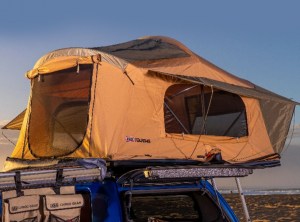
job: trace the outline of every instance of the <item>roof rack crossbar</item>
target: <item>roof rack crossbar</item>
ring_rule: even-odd
[[[42,186],[55,186],[57,183],[57,173],[59,169],[55,169],[51,170],[45,170],[25,171],[21,171],[5,173],[0,173],[0,190],[7,190],[16,188],[15,178],[16,174],[19,174],[20,180],[23,188],[37,187]],[[61,176],[61,180],[59,185],[65,185],[74,183],[75,181],[80,183],[90,181],[102,181],[106,175],[102,175],[100,168],[91,168],[89,169],[81,167],[77,167],[75,168],[64,168]]]

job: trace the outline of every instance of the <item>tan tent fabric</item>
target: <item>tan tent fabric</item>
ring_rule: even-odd
[[[2,129],[20,130],[21,129],[23,121],[26,111],[26,109],[25,109],[12,120],[4,126],[3,125]]]
[[[4,164],[2,171],[4,172],[12,170],[16,170],[30,168],[30,167],[37,168],[45,168],[51,166],[52,166],[58,163],[58,160],[49,160],[36,163],[35,161],[34,164],[31,160],[31,162],[21,161],[10,161],[9,158],[7,158]]]
[[[31,79],[37,76],[37,75],[46,74],[65,69],[78,66],[79,73],[80,69],[80,65],[87,64],[91,64],[95,62],[101,62],[101,58],[100,54],[99,56],[95,56],[79,57],[75,56],[61,57],[52,59],[49,63],[45,63],[41,66],[32,70],[28,71],[26,75],[29,79]]]
[[[77,158],[98,157],[113,160],[136,159],[190,159],[202,161],[201,157],[214,148],[220,149],[224,160],[235,163],[253,160],[281,152],[287,135],[296,103],[276,94],[261,88],[250,82],[239,78],[219,68],[197,55],[177,41],[166,37],[155,36],[143,38],[112,46],[87,49],[81,48],[73,48],[57,50],[42,57],[28,74],[32,84],[30,100],[24,117],[19,139],[11,157],[24,159],[63,158]],[[167,102],[174,102],[176,109],[167,109]],[[170,128],[166,129],[169,120],[173,121]],[[184,90],[174,92],[171,87]],[[89,74],[91,78],[82,78]],[[219,105],[216,101],[223,101]],[[167,91],[172,93],[166,95]]]
[[[77,65],[78,61],[81,64],[91,63],[91,58],[98,55],[101,55],[101,60],[114,65],[119,68],[124,69],[126,66],[128,62],[122,59],[106,53],[101,51],[91,49],[83,48],[64,48],[66,49],[62,49],[56,50],[47,54],[39,59],[36,63],[33,68],[33,70],[38,69],[40,69],[50,62],[51,63],[63,59],[67,58],[71,63],[71,65],[73,61],[73,65]]]

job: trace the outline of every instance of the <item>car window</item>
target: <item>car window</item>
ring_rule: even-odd
[[[215,222],[228,221],[222,217],[222,213],[219,208],[210,197],[210,196],[205,193],[199,192],[187,192],[189,193],[163,194],[145,194],[131,195],[131,194],[124,198],[126,203],[125,204],[127,208],[127,221],[142,222],[166,222],[175,221],[179,222],[190,221]]]
[[[195,203],[191,197],[187,195],[168,195],[166,196],[162,195],[160,196],[157,195],[153,196],[133,196],[131,204],[132,208],[131,215],[134,221],[141,222],[147,221],[155,218],[168,221],[176,219],[177,220],[181,220],[186,219],[190,221],[199,221],[200,218]]]

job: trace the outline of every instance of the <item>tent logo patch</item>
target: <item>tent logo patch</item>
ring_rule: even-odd
[[[139,138],[128,136],[126,136],[125,139],[126,142],[131,142],[146,143],[151,143],[150,139]]]

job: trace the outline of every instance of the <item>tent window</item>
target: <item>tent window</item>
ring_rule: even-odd
[[[166,92],[164,106],[165,127],[166,133],[173,133],[199,135],[198,134],[219,136],[238,137],[248,136],[246,113],[245,106],[242,100],[238,95],[215,89],[214,90],[213,95],[210,87],[193,84],[176,84],[169,87]]]
[[[37,77],[33,81],[31,108],[29,127],[29,146],[32,154],[38,157],[57,157],[67,155],[75,151],[81,144],[87,129],[90,94],[91,79],[92,73],[92,65],[80,65],[80,72],[77,74],[77,67],[59,71]]]

